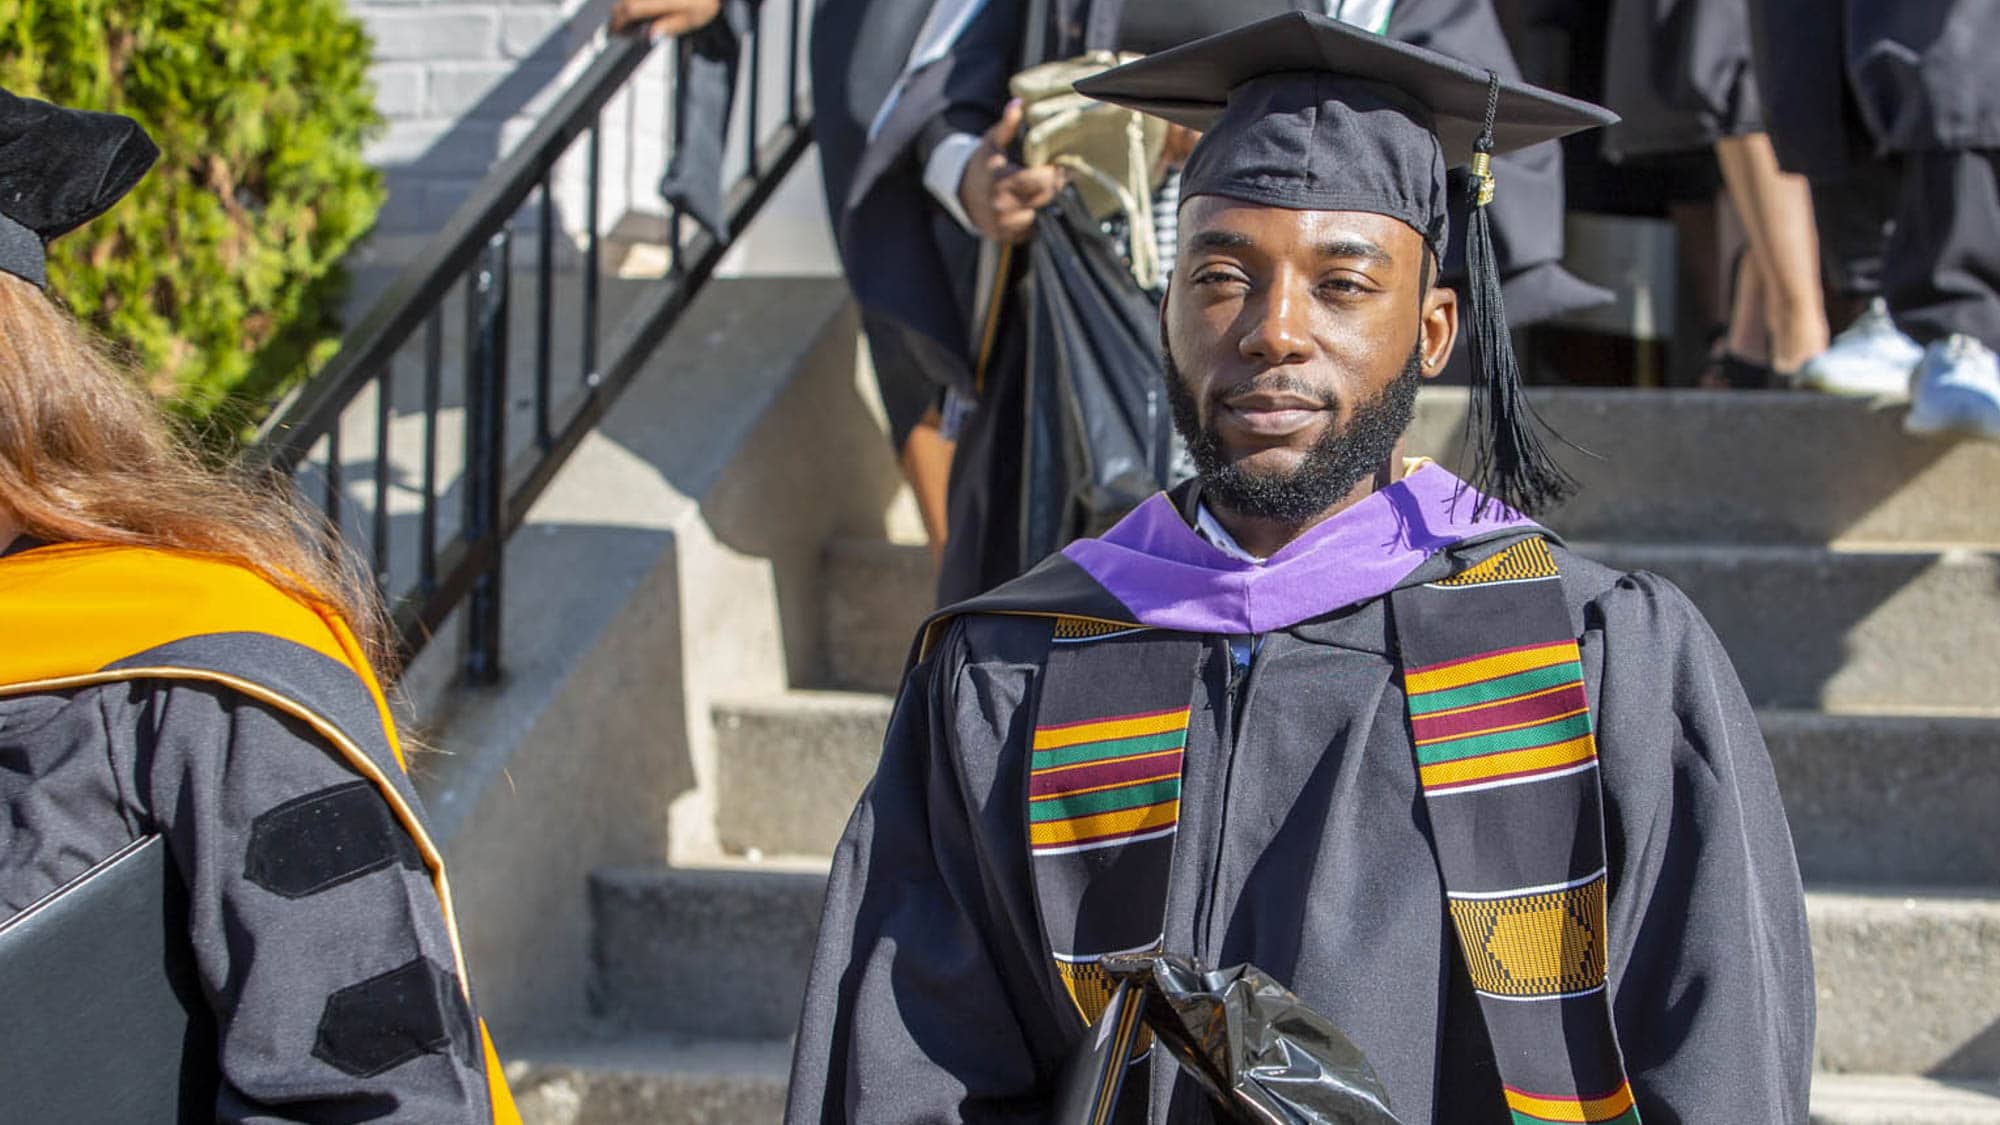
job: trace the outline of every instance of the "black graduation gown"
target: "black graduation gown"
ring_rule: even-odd
[[[814,12],[809,53],[813,95],[813,131],[828,216],[841,216],[866,146],[869,126],[901,73],[931,5],[930,0],[819,0]],[[937,396],[936,376],[925,370],[920,353],[913,353],[906,333],[893,322],[865,313],[862,326],[869,342],[875,377],[887,417],[892,443],[898,450]],[[867,267],[865,258],[850,265],[848,272]]]
[[[340,1122],[397,1118],[435,1122],[493,1122],[478,1033],[448,974],[453,957],[443,917],[420,863],[397,860],[325,892],[284,898],[261,885],[252,841],[269,833],[274,811],[315,801],[343,816],[388,819],[379,798],[302,724],[222,688],[142,682],[0,700],[0,801],[8,821],[0,830],[0,918],[11,915],[149,831],[163,833],[195,899],[190,915],[192,937],[219,1024],[214,1113],[225,1120]],[[401,991],[444,1036],[383,1067],[349,1062],[329,1049],[330,999],[346,989],[358,997],[406,980],[428,987]]]
[[[931,4],[926,0],[819,0],[814,9],[809,57],[813,96],[813,126],[829,216],[839,216],[867,139],[867,130],[902,70]]]
[[[1614,0],[1606,44],[1604,103],[1624,119],[1605,130],[1603,152],[1611,161],[1669,156],[1705,150],[1718,139],[1763,131],[1763,109],[1755,76],[1750,31],[1749,0]]]
[[[1018,69],[1026,0],[983,0],[954,47],[936,62],[902,75],[895,85],[895,104],[855,158],[851,181],[834,219],[846,277],[863,311],[907,332],[909,346],[934,381],[972,391],[969,307],[977,243],[933,201],[922,181],[924,164],[932,147],[952,132],[980,134],[999,119],[1007,98],[1007,81]]]
[[[441,874],[427,867],[421,804],[402,771],[385,713],[355,670],[291,637],[261,629],[300,618],[297,605],[231,565],[122,548],[56,546],[13,553],[0,562],[0,616],[28,636],[47,636],[56,628],[22,607],[51,606],[114,660],[96,667],[45,668],[17,680],[14,659],[0,662],[0,918],[10,917],[140,838],[163,835],[186,893],[189,936],[216,1043],[189,1052],[211,1057],[217,1073],[190,1075],[185,1089],[213,1097],[211,1121],[504,1123],[519,1120],[460,982],[458,949]],[[150,576],[151,585],[135,588],[64,580],[120,561],[136,555],[121,573]],[[127,637],[150,637],[135,652],[114,642]],[[188,628],[147,627],[156,617]]]
[[[1225,638],[1209,637],[1189,735],[1163,942],[1212,966],[1254,962],[1329,1017],[1365,1051],[1404,1121],[1487,1125],[1505,1119],[1490,1048],[1452,944],[1417,780],[1385,600],[1379,597],[1264,634],[1250,672],[1234,693]],[[1047,619],[974,613],[955,617],[905,679],[876,774],[838,847],[794,1060],[788,1122],[1042,1122],[1052,1086],[1083,1024],[1049,966],[1028,871],[1022,792],[1032,708],[1053,625]],[[1615,1021],[1638,1105],[1646,1122],[1806,1122],[1813,997],[1803,897],[1783,809],[1757,724],[1721,645],[1683,593],[1651,573],[1621,574],[1557,550],[1600,743],[1610,878],[1610,985]],[[1131,619],[1130,612],[1069,558],[1060,555],[979,604]],[[1193,1087],[1156,1062],[1153,1120],[1210,1120]],[[1403,581],[1434,580],[1456,564],[1439,555]]]
[[[2000,231],[1995,162],[2000,159],[2000,81],[1987,58],[2000,28],[2000,7],[1980,0],[1910,0],[1893,4],[1845,1],[1832,10],[1801,0],[1754,0],[1760,73],[1774,146],[1784,168],[1812,177],[1826,252],[1845,291],[1885,296],[1900,328],[1925,345],[1957,332],[2000,346],[2000,297],[1994,287],[1996,231]],[[1893,217],[1894,234],[1885,245],[1880,232]]]
[[[902,76],[894,105],[861,155],[844,209],[836,216],[844,268],[872,335],[895,333],[914,363],[939,384],[958,387],[980,403],[958,436],[948,488],[949,531],[939,574],[938,605],[964,600],[1018,575],[1034,559],[1022,560],[1022,455],[1029,374],[1023,315],[1019,301],[1005,301],[992,355],[977,376],[971,332],[980,243],[935,203],[921,179],[930,148],[954,132],[980,134],[1002,115],[1010,77],[1023,67],[1027,51],[1040,59],[1068,57],[1083,50],[1087,37],[1112,34],[1106,27],[1086,28],[1091,16],[1108,20],[1118,9],[1082,0],[980,0],[977,12],[943,58]],[[1030,22],[1038,22],[1039,35],[1024,34]]]
[[[1991,45],[2000,39],[2000,7],[1983,0],[1898,0],[1894,3],[1810,0],[1751,0],[1757,23],[1758,66],[1773,142],[1786,169],[1818,178],[1839,177],[1854,163],[1883,155],[1942,149],[2000,149],[2000,83],[1991,64]]]
[[[1609,303],[1614,295],[1563,270],[1565,185],[1561,142],[1549,142],[1494,157],[1497,192],[1489,208],[1496,255],[1501,267],[1504,301],[1510,326],[1523,327],[1563,314]],[[1508,80],[1521,80],[1521,72],[1491,0],[1403,0],[1393,8],[1386,35],[1493,70]],[[1463,287],[1465,221],[1455,214],[1444,274],[1455,285]]]

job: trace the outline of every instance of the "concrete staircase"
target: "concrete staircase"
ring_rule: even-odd
[[[1828,1125],[2000,1125],[2000,676],[2000,446],[1904,438],[1896,415],[1810,395],[1580,391],[1545,395],[1543,411],[1569,437],[1607,459],[1576,463],[1590,490],[1547,521],[1585,553],[1620,567],[1652,569],[1681,585],[1705,611],[1730,651],[1759,714],[1782,785],[1807,886],[1820,994],[1813,1120]],[[594,964],[589,996],[600,1038],[523,1051],[509,1069],[533,1125],[775,1121],[782,1107],[788,1050],[822,897],[826,858],[874,764],[912,627],[927,607],[932,575],[921,547],[838,538],[826,543],[817,621],[824,655],[809,683],[714,703],[713,855],[597,871],[589,883]],[[1413,451],[1456,450],[1462,391],[1423,397]]]

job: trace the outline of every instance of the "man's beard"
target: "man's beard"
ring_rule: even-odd
[[[1350,494],[1364,480],[1378,473],[1394,454],[1395,448],[1412,420],[1421,376],[1421,339],[1398,376],[1373,397],[1356,403],[1345,424],[1330,423],[1296,468],[1286,473],[1255,472],[1229,459],[1214,427],[1201,425],[1196,398],[1184,383],[1170,350],[1163,347],[1169,400],[1174,423],[1202,480],[1204,500],[1244,517],[1297,526],[1307,523]],[[1303,389],[1280,378],[1266,381],[1270,389],[1300,394]]]

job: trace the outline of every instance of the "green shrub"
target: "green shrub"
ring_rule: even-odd
[[[0,83],[18,93],[78,107],[119,111],[141,121],[162,151],[161,161],[123,204],[51,248],[51,289],[152,375],[156,394],[227,442],[336,350],[345,275],[341,257],[373,221],[384,194],[379,174],[361,160],[362,143],[379,125],[367,72],[371,44],[338,0],[0,0]]]

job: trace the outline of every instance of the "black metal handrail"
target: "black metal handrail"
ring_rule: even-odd
[[[603,417],[713,274],[724,255],[810,145],[810,115],[800,94],[800,4],[789,3],[785,115],[760,137],[760,35],[754,24],[744,43],[749,81],[743,94],[747,171],[726,192],[728,231],[721,239],[692,227],[675,207],[666,226],[670,267],[605,340],[601,329],[598,286],[603,113],[655,46],[644,34],[614,36],[513,151],[497,164],[469,198],[346,336],[329,364],[281,404],[255,438],[253,452],[279,471],[295,474],[322,448],[325,472],[318,499],[334,526],[342,526],[347,503],[342,458],[343,419],[362,397],[375,393],[373,499],[366,560],[386,592],[405,655],[414,655],[454,610],[464,609],[464,676],[473,683],[493,683],[500,669],[502,562],[505,542],[587,433]],[[392,552],[389,510],[393,364],[420,334],[423,375],[421,505],[415,578],[407,590],[387,590]],[[581,137],[586,146],[580,343],[572,394],[558,402],[552,338],[556,167]],[[465,292],[463,465],[459,527],[440,543],[438,440],[446,305],[462,281]],[[534,440],[515,458],[505,455],[510,326],[518,306],[533,310]],[[533,305],[513,301],[511,270],[516,217],[536,202],[536,291]],[[690,48],[683,43],[667,89],[669,145],[684,131],[673,110]]]

